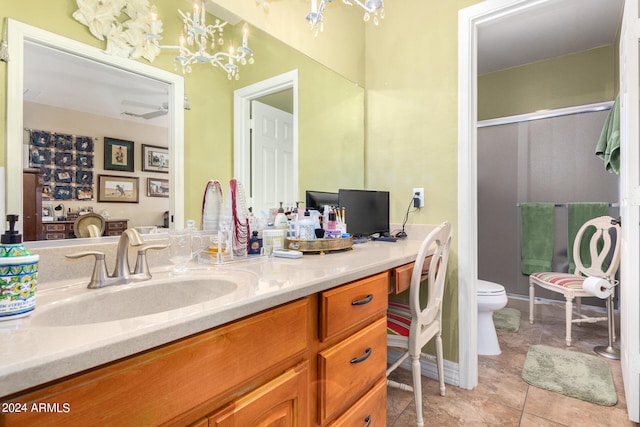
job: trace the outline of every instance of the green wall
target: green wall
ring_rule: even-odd
[[[616,95],[617,65],[617,48],[614,44],[573,54],[482,75],[478,79],[478,120],[529,113],[546,109],[553,109],[613,100]]]
[[[404,0],[385,3],[385,19],[379,27],[366,26],[366,89],[367,105],[366,186],[373,189],[386,189],[391,191],[391,218],[393,222],[401,222],[411,198],[413,187],[425,187],[425,208],[410,214],[408,222],[419,224],[439,223],[445,220],[452,222],[454,232],[443,305],[443,340],[445,359],[458,362],[458,338],[457,195],[457,150],[458,26],[458,10],[478,2],[473,0]]]

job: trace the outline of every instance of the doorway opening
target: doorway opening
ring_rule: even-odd
[[[252,129],[254,125],[252,117],[252,101],[265,100],[265,97],[286,91],[291,93],[292,100],[291,113],[292,117],[291,132],[291,151],[290,168],[287,172],[287,179],[288,187],[285,192],[297,196],[299,175],[298,166],[299,147],[298,136],[298,69],[273,77],[234,91],[234,176],[249,189],[250,201],[248,205],[252,206],[254,200],[267,200],[264,195],[260,194],[261,186],[257,185],[258,178],[255,172],[254,163],[254,155],[252,145]],[[284,189],[279,193],[284,193]]]

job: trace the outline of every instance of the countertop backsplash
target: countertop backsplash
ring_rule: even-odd
[[[52,285],[56,287],[60,285],[60,281],[76,282],[83,279],[87,279],[87,284],[92,273],[96,257],[90,256],[78,259],[67,259],[65,255],[85,251],[96,251],[105,253],[107,271],[111,273],[115,266],[116,253],[118,242],[118,238],[103,238],[102,240],[94,243],[92,239],[66,240],[64,245],[50,247],[36,243],[26,245],[34,253],[40,255],[38,270],[38,289],[43,290]],[[168,251],[164,250],[151,250],[147,251],[148,264],[152,274],[155,268],[168,265]],[[164,244],[169,243],[166,235],[151,236],[143,234],[144,244]],[[137,253],[134,247],[129,247],[129,262],[132,270],[135,265]]]
[[[51,286],[58,287],[61,281],[76,282],[83,279],[89,280],[92,273],[95,260],[93,256],[76,259],[66,259],[65,255],[77,252],[88,251],[97,251],[105,253],[107,270],[110,274],[114,270],[118,238],[103,238],[95,243],[90,239],[60,241],[55,247],[37,242],[29,242],[28,246],[31,251],[40,255],[38,275],[38,286],[41,291]],[[147,254],[148,264],[152,274],[156,268],[169,266],[168,250],[149,250]],[[409,240],[422,240],[433,228],[433,224],[406,224],[405,229]],[[164,233],[156,235],[142,235],[146,244],[165,244],[169,241]],[[129,252],[130,267],[134,269],[137,253],[134,247],[130,247]],[[390,224],[390,231],[402,230],[402,224]]]

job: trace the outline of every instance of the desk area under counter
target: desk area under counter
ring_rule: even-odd
[[[359,245],[348,251],[323,255],[306,254],[302,259],[258,258],[219,266],[193,265],[203,274],[242,272],[254,278],[236,296],[232,295],[217,307],[169,312],[129,320],[65,327],[28,327],[29,318],[0,323],[0,340],[13,345],[0,348],[0,401],[32,404],[39,402],[70,404],[68,413],[47,414],[44,420],[52,423],[79,421],[98,424],[139,425],[144,420],[145,425],[222,425],[233,420],[239,426],[245,421],[272,417],[292,421],[292,425],[351,425],[367,416],[373,417],[372,426],[385,424],[386,314],[387,296],[395,270],[414,261],[420,241],[408,239],[396,242],[371,242]],[[37,413],[1,413],[1,425],[27,425],[42,421]],[[353,306],[351,299],[371,298],[371,304]],[[151,268],[155,276],[170,274],[167,269]],[[350,381],[342,387],[334,385],[345,379]]]

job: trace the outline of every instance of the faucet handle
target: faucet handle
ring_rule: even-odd
[[[149,269],[146,254],[146,250],[158,250],[165,249],[169,246],[165,244],[152,244],[150,245],[146,245],[138,249],[137,254],[136,263],[134,269],[134,274],[139,274],[143,275],[147,278],[151,278],[150,270]]]
[[[105,286],[108,276],[106,267],[105,256],[104,252],[92,251],[83,251],[65,255],[66,258],[71,259],[77,259],[89,256],[95,256],[95,261],[93,271],[90,281],[87,287],[91,289],[100,288]]]

